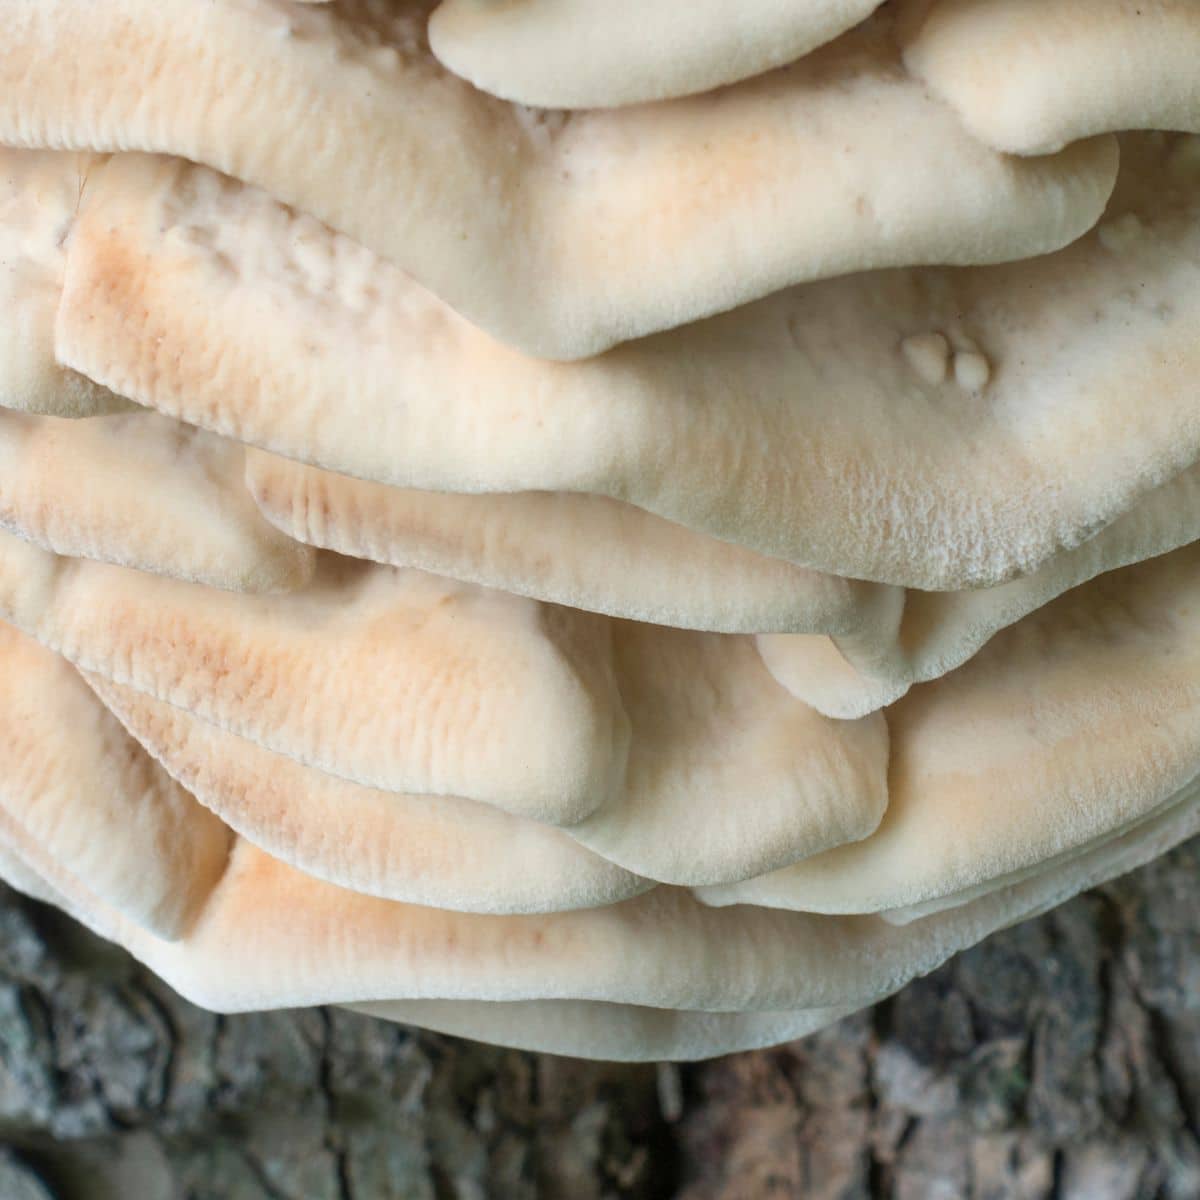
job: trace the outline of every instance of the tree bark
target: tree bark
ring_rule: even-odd
[[[999,935],[889,1001],[804,1042],[696,1065],[612,1066],[501,1050],[407,1030],[334,1009],[218,1018],[187,1004],[125,956],[49,910],[8,892],[0,897],[0,1198],[12,1200],[595,1200],[620,1197],[686,1200],[1016,1200],[1193,1200],[1200,1195],[1200,845],[1193,845],[1035,921]]]

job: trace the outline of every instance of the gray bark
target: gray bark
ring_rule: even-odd
[[[1200,1195],[1200,845],[1195,845],[1040,919],[997,936],[879,1007],[802,1043],[697,1065],[611,1066],[501,1050],[406,1030],[333,1009],[217,1018],[184,1002],[126,957],[49,910],[8,892],[0,897],[0,1200],[597,1200],[621,1197],[690,1200],[856,1200],[883,1197],[899,1200],[1191,1200]]]

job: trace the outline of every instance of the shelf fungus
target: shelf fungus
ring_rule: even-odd
[[[222,1012],[327,1003],[507,1045],[619,1060],[702,1057],[801,1036],[888,995],[989,934],[1151,859],[1200,828],[1200,4],[1183,0],[812,0],[807,4],[600,0],[0,0],[0,655],[0,877],[118,942],[193,1001]]]

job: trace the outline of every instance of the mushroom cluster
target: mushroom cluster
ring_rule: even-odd
[[[331,1003],[504,1044],[615,1059],[703,1056],[797,1037],[890,993],[990,933],[1153,857],[1200,828],[1200,5],[1187,0],[179,0],[0,0],[0,640],[0,874],[127,948],[193,1001],[221,1011]]]

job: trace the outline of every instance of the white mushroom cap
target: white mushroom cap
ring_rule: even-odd
[[[354,481],[260,454],[251,456],[251,485],[268,516],[292,535],[354,553],[419,565],[556,600],[679,624],[770,630],[773,621],[835,636],[835,648],[811,637],[767,638],[760,644],[774,673],[793,693],[831,715],[853,718],[895,698],[916,680],[932,677],[967,657],[995,630],[1086,575],[1162,551],[1192,535],[1171,490],[1156,508],[1171,528],[1158,530],[1142,516],[1049,563],[1033,576],[974,596],[910,596],[901,622],[890,619],[891,595],[747,552],[603,497],[556,494],[496,497],[442,496]],[[240,453],[232,446],[143,414],[76,426],[44,420],[40,426],[6,417],[10,429],[55,431],[42,440],[49,458],[37,459],[27,438],[9,442],[27,470],[8,472],[8,525],[49,546],[235,587],[278,587],[304,575],[312,565],[288,540],[263,536],[232,479]],[[525,580],[512,562],[514,539],[553,536],[545,517],[560,516],[562,549],[552,557],[539,551]],[[181,438],[200,449],[193,488],[155,482],[143,475],[156,461],[174,475]],[[471,550],[463,519],[479,513],[488,531],[515,525],[505,538],[486,537],[480,562],[464,562],[452,553],[456,530]],[[148,487],[187,503],[147,514],[139,493]],[[85,483],[92,482],[75,504],[52,483],[56,472]],[[704,565],[703,590],[680,576],[680,552]],[[431,524],[432,554],[407,551],[422,519]],[[621,572],[606,569],[627,549],[645,556]],[[242,538],[241,525],[252,534],[241,548],[221,540],[202,550],[213,534]],[[740,602],[730,593],[729,578],[737,585],[764,589]],[[599,586],[616,592],[617,604],[589,595]],[[232,519],[215,524],[209,518],[223,508]],[[663,598],[653,607],[647,578]],[[156,514],[163,518],[157,528],[141,529]],[[583,554],[583,563],[572,566],[571,552]],[[771,618],[772,605],[787,614]]]
[[[589,493],[538,491],[471,495],[394,487],[331,472],[251,448],[246,457],[246,484],[265,517],[296,541],[364,559],[423,570],[577,608],[660,624],[726,633],[819,632],[858,628],[861,609],[879,586],[818,572],[701,534],[627,503]]]
[[[0,817],[0,841],[94,927],[120,941],[187,995],[218,1009],[334,1000],[356,1004],[381,1002],[380,991],[392,986],[394,998],[479,1000],[481,988],[499,1000],[520,1000],[532,985],[540,995],[567,1000],[588,999],[728,1013],[735,1008],[776,1014],[764,1021],[778,1029],[782,1008],[821,1009],[862,1005],[993,929],[1044,909],[1080,889],[1133,866],[1195,830],[1200,819],[1192,788],[1151,822],[1077,859],[1066,872],[1047,872],[946,913],[899,928],[872,918],[835,918],[776,913],[748,906],[705,911],[671,888],[600,910],[541,917],[463,916],[363,897],[312,881],[241,842],[189,934],[175,943],[163,942],[122,919],[33,841]],[[706,1027],[710,1036],[746,1037],[737,1024],[717,1020]],[[604,1021],[596,1052],[614,1043],[612,1022]],[[487,1010],[475,1007],[461,1013],[488,1029]],[[649,1027],[660,1043],[670,1022]],[[537,1031],[526,1026],[518,1036],[537,1040]],[[814,1025],[833,1015],[824,1011],[809,1018]],[[710,1044],[696,1052],[716,1052],[724,1047]]]
[[[1200,619],[1200,545],[1101,577],[1035,612],[998,636],[966,665],[887,709],[892,742],[888,809],[875,835],[767,876],[703,894],[709,902],[773,904],[820,912],[871,912],[925,903],[1022,872],[1044,869],[1057,858],[1147,817],[1200,775],[1200,667],[1194,658]]]
[[[881,717],[841,723],[819,715],[772,680],[750,640],[615,623],[420,574],[325,557],[312,584],[299,595],[239,596],[96,563],[66,562],[0,534],[0,612],[85,669],[191,712],[220,728],[352,782],[391,791],[462,796],[563,827],[584,843],[635,873],[679,883],[718,883],[772,869],[875,829],[886,801],[887,734]]]
[[[603,855],[645,876],[676,884],[714,883],[761,873],[769,862],[790,863],[832,846],[868,836],[878,824],[887,802],[888,731],[880,714],[852,722],[829,720],[794,698],[770,677],[751,639],[664,629],[630,623],[615,623],[612,633],[615,675],[631,734],[624,789],[567,831]]]
[[[278,532],[262,518],[242,486],[245,452],[241,446],[153,413],[142,411],[78,420],[0,412],[0,526],[58,553],[116,563],[235,590],[272,591],[301,587],[313,575],[315,553]]]
[[[544,1001],[399,1000],[352,1003],[351,1007],[376,1016],[522,1048],[616,1060],[689,1059],[759,1047],[806,1034],[843,1016],[854,1007],[804,1009],[789,1013],[750,1012],[718,1013],[685,1011],[593,1001],[566,1000]],[[1098,861],[1090,860],[1072,882],[1081,888],[1101,881],[1106,877],[1132,868],[1194,832],[1199,823],[1194,809],[1183,808],[1172,812]],[[87,912],[33,871],[25,859],[4,845],[4,829],[0,824],[0,871],[14,886],[71,911],[111,938],[117,934],[111,918],[101,927],[97,904],[92,901]]]
[[[566,910],[614,903],[649,889],[653,885],[591,854],[563,832],[474,801],[445,796],[405,795],[363,787],[300,764],[127,687],[90,674],[87,681],[108,708],[167,771],[239,835],[309,875],[368,895],[461,911],[510,913]]]
[[[196,929],[202,950],[205,938],[217,938],[223,953],[242,954],[220,930],[222,921],[245,931],[250,946],[268,936],[271,946],[313,934],[297,919],[311,901],[315,930],[329,930],[333,912],[349,911],[348,926],[367,948],[433,956],[404,968],[413,996],[479,998],[474,989],[488,973],[462,975],[457,955],[485,962],[502,929],[503,965],[490,999],[534,998],[522,989],[523,955],[529,947],[551,947],[565,951],[583,937],[594,950],[584,961],[592,968],[584,979],[571,963],[563,976],[540,984],[545,996],[703,1009],[825,1007],[862,1002],[927,968],[1026,905],[1040,906],[1069,893],[1082,871],[1141,845],[1178,812],[1191,809],[1196,752],[1175,741],[1189,710],[1177,705],[1180,685],[1163,671],[1175,666],[1185,681],[1193,675],[1175,643],[1190,645],[1189,619],[1196,609],[1188,590],[1196,590],[1193,549],[1106,577],[1015,628],[1006,638],[1021,637],[1026,653],[1004,653],[1002,646],[928,692],[933,713],[950,722],[950,731],[930,730],[928,716],[896,726],[893,779],[904,786],[908,770],[913,772],[912,797],[925,798],[935,777],[919,757],[931,753],[935,771],[949,782],[948,797],[964,798],[965,770],[1004,796],[1008,811],[994,802],[979,804],[990,820],[1011,810],[1020,788],[1041,801],[1046,815],[1064,814],[1061,804],[1046,804],[1057,778],[1077,789],[1090,776],[1100,787],[1112,787],[1112,762],[1121,765],[1136,786],[1157,788],[1157,798],[1120,811],[1119,820],[1081,831],[1072,842],[1038,846],[1039,853],[1085,850],[1089,839],[1098,844],[1063,870],[1036,871],[1021,882],[1008,882],[1020,861],[1001,862],[1009,886],[908,927],[910,933],[863,918],[773,918],[758,907],[729,909],[738,936],[722,917],[705,916],[674,889],[588,913],[543,918],[467,918],[347,894],[283,866],[242,845]],[[152,963],[186,990],[203,988],[210,1004],[265,1003],[265,986],[283,987],[255,958],[216,980],[199,971],[192,954],[155,950]],[[379,998],[371,979],[389,969],[384,958],[359,978],[365,996],[344,995],[342,982],[321,973],[293,984],[302,992],[270,1003]],[[653,973],[606,983],[604,961],[629,961],[621,944],[634,936]],[[1013,718],[1014,703],[998,686],[997,663],[1012,676],[1012,686],[1046,710],[1035,723]],[[1093,684],[1097,649],[1112,656],[1108,713],[1099,712]],[[997,828],[1005,840],[1025,837],[1032,827],[1029,820],[1003,821]],[[1147,682],[1141,692],[1122,684],[1136,665],[1143,665]],[[436,919],[453,932],[444,941],[422,932]],[[994,764],[979,754],[981,730],[994,750]],[[671,973],[685,961],[714,967]],[[1041,745],[1046,769],[1034,767],[1031,755]],[[822,967],[804,971],[812,955],[825,956]],[[934,822],[938,835],[950,832],[943,817]],[[1089,821],[1100,810],[1082,800]],[[1054,712],[1059,733],[1048,742]],[[1081,638],[1080,619],[1093,621]],[[915,694],[900,713],[927,695]]]
[[[649,101],[696,93],[757,75],[801,57],[869,16],[880,0],[811,0],[798,4],[783,0],[745,0],[733,6],[724,0],[510,0],[505,4],[474,0],[443,0],[429,20],[429,36],[432,49],[443,64],[481,89],[519,103],[550,108],[595,108]]]
[[[921,614],[918,596],[918,612],[905,624],[926,630],[947,628],[947,638],[940,640],[936,655],[923,650],[924,664],[896,661],[893,644],[897,628],[880,631],[869,620],[865,626],[860,612],[865,604],[869,612],[878,602],[864,593],[862,586],[796,569],[788,564],[740,552],[730,545],[701,538],[689,538],[686,531],[600,498],[542,495],[537,501],[544,511],[566,512],[564,535],[579,547],[592,550],[597,556],[592,578],[604,581],[603,565],[611,552],[593,532],[582,538],[573,536],[577,510],[589,521],[595,521],[597,513],[613,514],[627,527],[631,521],[677,542],[682,539],[688,554],[718,555],[706,590],[713,600],[698,613],[655,610],[638,610],[638,598],[645,595],[644,577],[635,572],[607,572],[608,577],[620,576],[630,615],[654,618],[680,624],[712,624],[748,628],[771,628],[772,619],[762,606],[781,603],[797,605],[788,617],[779,617],[811,632],[829,632],[838,637],[838,651],[809,638],[783,641],[770,639],[762,645],[778,676],[799,696],[836,716],[856,716],[896,696],[915,679],[924,678],[970,653],[995,626],[997,618],[1008,622],[1025,609],[1016,601],[1015,593],[1026,593],[1025,585],[1013,585],[996,597],[1002,612],[994,617],[979,612],[992,604],[992,597],[966,598],[965,607],[952,600],[951,609],[964,608],[972,630],[955,645],[950,639],[957,637],[954,611],[936,622]],[[388,520],[400,526],[411,542],[414,536],[411,507],[449,507],[452,515],[487,510],[491,527],[503,521],[505,505],[515,507],[523,503],[520,497],[503,497],[493,509],[483,497],[446,497],[439,500],[424,494],[408,492],[408,511],[390,513],[406,499],[394,489],[372,488],[367,484],[333,478],[279,460],[263,469],[260,455],[257,475],[284,476],[283,482],[273,489],[252,479],[252,484],[264,499],[269,515],[290,532],[305,536],[296,519],[289,521],[269,503],[281,486],[290,503],[301,505],[308,513],[315,502],[330,518],[332,536],[313,540],[357,553],[365,553],[362,542],[376,542],[379,532],[364,525],[361,531],[341,532],[337,516],[352,501],[341,494],[350,489],[356,509],[371,507],[358,521]],[[589,579],[569,578],[565,586],[515,579],[505,562],[462,565],[444,551],[451,541],[444,531],[434,535],[442,552],[434,562],[421,562],[453,574],[589,607],[617,607],[588,596]],[[749,597],[745,608],[729,596],[721,599],[720,575],[753,582],[746,566],[781,581],[771,585],[772,597]],[[669,570],[660,573],[660,591],[664,598],[671,593],[690,606],[703,598],[696,586],[670,586],[678,566],[672,562]],[[229,578],[229,566],[211,566],[206,577],[229,586],[263,586],[250,579]],[[205,568],[194,564],[167,564],[157,566],[175,573],[205,578]],[[59,547],[111,558],[115,553],[63,540]],[[155,567],[153,556],[125,558],[118,551],[117,560]],[[1063,575],[1049,566],[1039,582],[1062,578],[1074,583],[1071,573]],[[174,524],[165,524],[166,550],[175,549]],[[375,552],[375,556],[406,562],[402,546],[396,552]],[[621,528],[622,545],[636,547],[639,540]],[[532,513],[523,520],[526,537],[531,528],[530,517],[545,525]],[[1046,591],[1030,587],[1027,594],[1045,599]],[[803,593],[787,586],[790,579],[804,584]],[[1126,548],[1124,562],[1140,553],[1135,548]],[[92,191],[102,190],[101,175],[91,182]],[[657,551],[652,540],[643,552],[654,556]],[[164,435],[163,443],[169,449],[175,438]],[[815,587],[814,608],[806,595]],[[557,568],[566,564],[560,555],[553,562]],[[841,655],[846,655],[859,669],[848,666]],[[544,571],[549,561],[542,554],[540,566]],[[120,472],[121,459],[113,457],[114,467]],[[313,499],[306,497],[306,489],[316,489]],[[848,608],[843,607],[848,597],[856,602]],[[906,630],[906,644],[912,647],[912,639]],[[1157,553],[1154,543],[1144,553]],[[89,309],[87,319],[90,324],[94,313]],[[280,548],[285,557],[294,552]],[[78,435],[89,443],[82,429]],[[667,565],[661,556],[654,561]],[[147,418],[146,428],[155,428]],[[63,524],[73,526],[73,517]],[[1173,149],[1167,159],[1174,161]]]
[[[678,627],[763,631],[757,645],[773,675],[796,696],[830,716],[855,719],[899,699],[913,684],[937,677],[965,662],[999,630],[1093,576],[1178,548],[1200,537],[1200,467],[1192,466],[1136,501],[1126,513],[1079,546],[1061,551],[1032,573],[989,588],[951,592],[907,590],[814,572],[688,530],[628,504],[579,493],[517,493],[476,496],[395,488],[327,472],[259,451],[249,452],[246,481],[267,518],[296,539],[358,557],[422,569],[560,603]]]
[[[1200,57],[1200,9],[1190,0],[967,0],[909,0],[903,19],[904,62],[956,111],[971,132],[995,148],[1019,154],[1048,154],[1075,140],[1114,130],[1173,130],[1200,133],[1200,81],[1195,66]]]
[[[0,407],[74,418],[133,407],[93,381],[57,365],[53,353],[53,319],[59,302],[66,256],[65,243],[92,174],[103,161],[88,153],[66,154],[11,150],[0,146],[0,274],[0,309],[5,315],[0,327]]]
[[[898,700],[914,684],[937,678],[967,661],[999,631],[1060,595],[1098,575],[1174,550],[1200,539],[1200,466],[1192,466],[1140,498],[1128,512],[1073,550],[1064,551],[1030,574],[990,588],[957,592],[907,591],[896,601],[892,625],[864,621],[861,629],[825,638],[788,635],[760,635],[757,646],[772,674],[794,694],[828,715],[852,719]]]
[[[92,895],[128,920],[162,938],[180,938],[191,925],[224,872],[233,840],[230,830],[142,756],[111,714],[96,702],[81,679],[66,662],[0,622],[0,815],[74,876],[85,879]]]
[[[605,801],[624,775],[628,731],[612,679],[607,628],[597,619],[425,575],[325,557],[309,587],[297,594],[238,595],[99,563],[61,559],[0,533],[0,614],[82,667],[187,710],[264,746],[363,785],[487,800],[507,810],[558,822],[580,819]]]
[[[872,24],[785,69],[717,93],[632,109],[558,117],[513,108],[445,73],[424,47],[420,13],[359,3],[298,7],[281,0],[196,5],[184,0],[4,0],[5,53],[0,59],[0,141],[34,147],[166,152],[225,171],[339,230],[408,271],[466,318],[530,353],[566,360],[730,308],[794,283],[869,268],[922,262],[975,263],[1013,259],[1057,249],[1094,225],[1113,183],[1117,153],[1110,139],[1079,145],[1056,157],[1020,161],[982,146],[902,68],[886,22]],[[242,269],[254,214],[243,211],[236,236],[224,239],[220,191],[193,175],[188,222],[198,237]],[[318,293],[347,282],[316,244],[291,265]],[[109,256],[107,273],[136,288],[132,264]],[[142,199],[133,229],[153,218]],[[283,33],[286,53],[265,52]]]
[[[351,278],[372,280],[372,294],[350,305],[297,288],[292,275],[223,270],[212,251],[172,236],[163,242],[130,183],[101,196],[76,226],[56,346],[61,360],[148,406],[281,454],[365,479],[406,487],[473,492],[545,490],[586,491],[625,500],[689,528],[821,571],[939,590],[1002,582],[1085,540],[1197,455],[1200,425],[1184,384],[1200,365],[1190,326],[1200,300],[1198,187],[1164,186],[1171,147],[1131,138],[1118,211],[1138,210],[1145,230],[1135,253],[1114,255],[1093,235],[1054,255],[1016,264],[967,270],[867,273],[792,290],[723,317],[625,346],[584,364],[548,364],[514,354],[476,332],[398,273],[356,258]],[[983,393],[968,395],[952,380],[931,386],[913,371],[899,347],[907,333],[933,328],[972,337],[988,354],[993,376]],[[264,246],[287,244],[285,212],[260,205]],[[127,169],[156,178],[150,160],[136,160]],[[130,326],[129,311],[148,313],[146,325]]]

